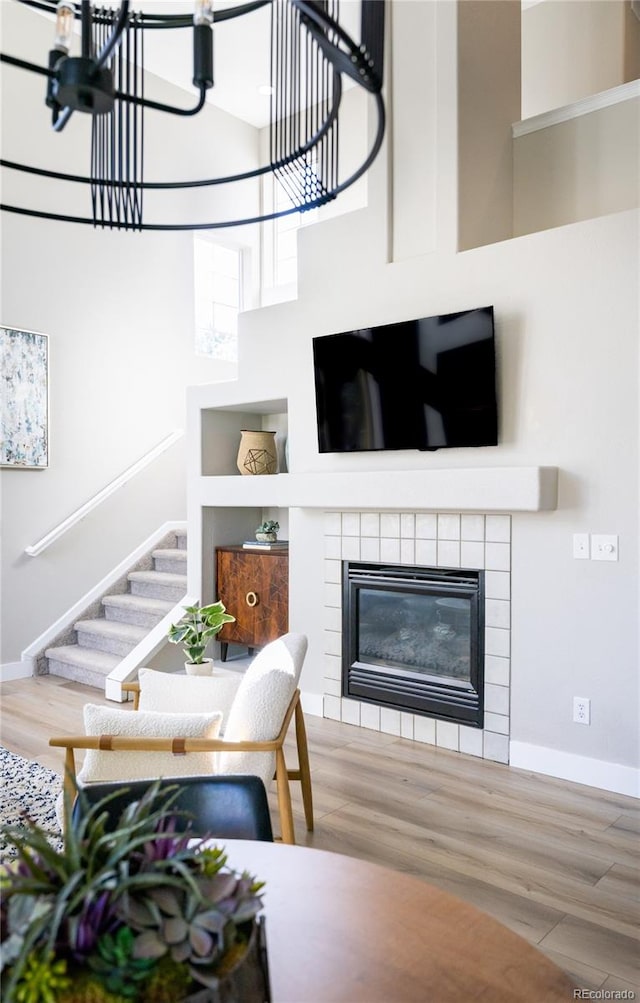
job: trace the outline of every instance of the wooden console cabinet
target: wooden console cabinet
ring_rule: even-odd
[[[224,604],[228,612],[237,618],[235,622],[226,624],[216,637],[221,643],[221,657],[225,661],[228,643],[246,645],[250,650],[265,645],[288,631],[288,550],[254,551],[236,545],[216,548],[216,574],[217,596]]]

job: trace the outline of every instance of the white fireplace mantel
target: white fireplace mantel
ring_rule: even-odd
[[[323,472],[282,474],[264,477],[206,476],[199,479],[200,503],[205,506],[264,506],[351,510],[378,509],[472,512],[524,512],[551,511],[557,509],[558,468],[543,466],[517,467],[442,468],[433,470]]]

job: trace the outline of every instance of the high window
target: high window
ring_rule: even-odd
[[[195,325],[195,353],[224,361],[237,362],[238,315],[242,307],[242,250],[211,242],[194,236]]]

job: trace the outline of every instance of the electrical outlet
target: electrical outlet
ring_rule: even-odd
[[[581,697],[573,697],[573,722],[590,726],[590,699]]]

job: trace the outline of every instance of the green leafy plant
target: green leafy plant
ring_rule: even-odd
[[[178,793],[177,785],[161,792],[156,782],[139,801],[132,801],[121,815],[116,829],[107,831],[107,804],[113,793],[93,807],[84,802],[80,817],[72,824],[70,811],[66,812],[63,850],[57,850],[48,839],[52,835],[29,821],[25,827],[1,827],[7,842],[18,855],[0,870],[2,946],[1,978],[2,998],[15,1003],[146,1003],[150,1000],[175,1003],[197,986],[215,987],[233,960],[245,953],[262,901],[262,884],[246,872],[240,874],[228,868],[224,850],[191,840],[189,833],[175,833],[176,813],[171,807]]]
[[[222,601],[206,606],[184,606],[185,613],[177,623],[171,625],[168,634],[168,640],[175,644],[182,643],[184,653],[190,663],[201,664],[209,641],[221,630],[225,623],[235,622],[235,617],[227,613]]]

